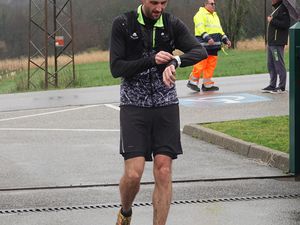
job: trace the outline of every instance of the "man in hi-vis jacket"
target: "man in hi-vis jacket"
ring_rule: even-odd
[[[203,75],[202,91],[217,91],[220,89],[216,86],[214,86],[214,82],[212,80],[213,74],[217,64],[218,52],[221,48],[221,44],[223,43],[230,47],[231,43],[228,38],[225,34],[221,26],[219,18],[215,10],[216,5],[215,0],[205,0],[204,7],[201,7],[194,17],[195,31],[195,35],[198,40],[206,49],[208,54],[208,58],[194,65],[193,69],[189,77],[189,80],[186,86],[195,91],[201,91],[198,85],[201,75]]]

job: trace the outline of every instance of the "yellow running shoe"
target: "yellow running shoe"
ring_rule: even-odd
[[[121,208],[120,211],[119,211],[116,225],[130,225],[131,220],[131,216],[127,217],[123,216],[121,212]]]

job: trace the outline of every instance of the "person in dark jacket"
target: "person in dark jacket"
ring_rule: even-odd
[[[268,86],[262,89],[262,92],[267,93],[282,93],[286,92],[286,76],[287,76],[284,59],[284,48],[288,41],[288,35],[290,24],[290,18],[288,10],[282,2],[282,0],[272,0],[272,6],[275,8],[271,15],[267,17],[268,23],[268,31],[267,35],[268,53],[268,69],[270,76],[270,82]],[[279,83],[277,87],[277,76],[279,76]]]
[[[110,68],[113,77],[121,77],[120,104],[120,153],[124,158],[125,162],[124,172],[119,185],[122,206],[118,214],[117,225],[129,225],[132,213],[131,207],[140,187],[140,182],[146,161],[154,160],[153,169],[155,184],[153,195],[153,225],[165,225],[171,201],[172,191],[172,160],[177,158],[177,154],[183,154],[180,139],[180,130],[178,100],[175,87],[176,73],[176,67],[191,66],[207,57],[207,52],[190,32],[181,20],[174,16],[163,11],[169,0],[142,0],[142,4],[136,11],[128,12],[117,17],[113,21],[110,45]],[[176,49],[182,50],[183,54],[179,56],[173,56],[172,52]]]

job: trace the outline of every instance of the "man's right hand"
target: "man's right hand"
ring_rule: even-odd
[[[158,52],[155,56],[155,60],[156,64],[166,64],[171,61],[174,57],[173,55],[169,53],[164,51],[162,51]]]
[[[214,40],[212,38],[208,40],[208,44],[211,45],[215,44],[214,43]]]
[[[270,24],[270,21],[274,18],[272,16],[269,16],[268,15],[267,20]]]

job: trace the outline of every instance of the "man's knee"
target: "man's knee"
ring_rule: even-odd
[[[139,183],[141,179],[144,170],[144,166],[145,160],[143,157],[140,157],[131,159],[125,161],[125,169],[123,178],[128,181],[132,182],[133,183]]]
[[[157,179],[161,181],[168,181],[170,178],[172,173],[171,168],[162,166],[163,167],[157,168],[155,169],[154,174]]]
[[[172,159],[166,156],[162,158],[157,158],[154,165],[154,175],[156,182],[165,183],[166,183],[170,182],[172,174],[172,170],[171,166],[172,162]]]
[[[142,177],[142,171],[138,170],[131,169],[127,169],[125,172],[124,177],[126,180],[130,182],[135,184],[140,182],[140,181]]]

